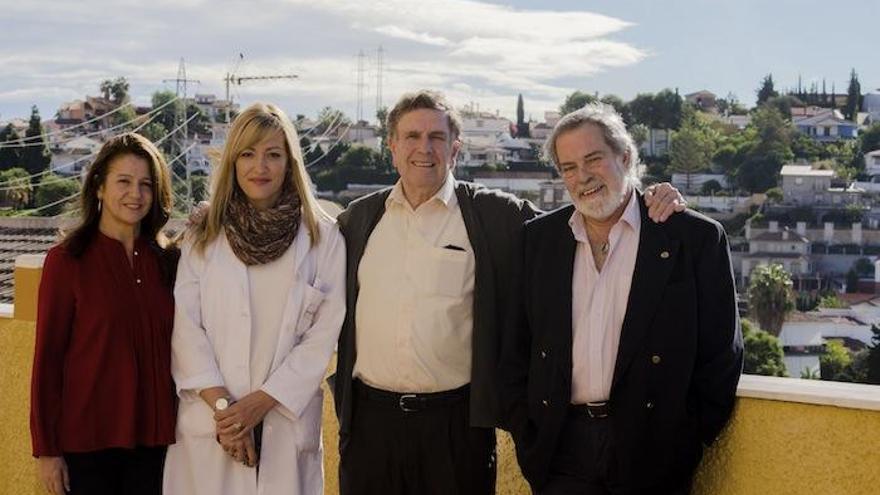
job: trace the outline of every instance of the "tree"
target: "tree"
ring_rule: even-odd
[[[167,104],[156,116],[154,121],[162,125],[168,133],[177,126],[178,116],[182,113],[183,107],[183,103],[179,100],[173,102],[175,103],[168,104],[171,100],[176,100],[177,96],[174,92],[166,90],[153,92],[151,100],[153,110]]]
[[[2,185],[4,201],[14,209],[18,210],[27,206],[31,201],[33,189],[28,172],[22,168],[18,167],[14,167],[0,172],[0,182]]]
[[[711,129],[701,124],[695,115],[690,115],[680,129],[672,134],[669,152],[671,170],[686,175],[686,181],[685,192],[691,191],[691,175],[707,169],[714,153],[715,142],[712,138]]]
[[[11,123],[0,130],[0,170],[5,170],[20,166],[22,145],[14,143],[21,138]]]
[[[193,119],[187,125],[187,131],[190,136],[203,135],[210,135],[210,119],[201,108],[192,103],[187,106],[186,113],[186,120]]]
[[[744,360],[743,373],[770,376],[778,376],[783,377],[787,375],[784,360],[783,348],[779,339],[758,327],[751,321],[747,319],[742,319],[741,324],[743,334],[744,354]]]
[[[857,293],[859,284],[859,275],[855,270],[851,268],[846,274],[846,293]]]
[[[135,111],[131,106],[121,108],[111,116],[111,126],[122,126],[117,132],[123,132],[135,128],[137,116]],[[122,125],[122,124],[128,124],[123,126]]]
[[[391,153],[388,144],[389,134],[388,136],[387,121],[387,116],[388,110],[386,106],[377,110],[377,119],[379,124],[378,129],[378,135],[380,139],[380,147],[379,151],[384,170],[389,171],[393,170]]]
[[[613,94],[609,94],[603,96],[599,101],[605,104],[612,106],[615,110],[622,118],[628,127],[632,124],[628,106],[619,96]]]
[[[723,190],[722,185],[716,180],[712,179],[703,183],[701,187],[701,194],[706,195],[713,195]]]
[[[825,351],[820,357],[820,371],[822,380],[840,381],[841,376],[852,363],[852,357],[844,345],[838,340],[828,340],[825,345]]]
[[[354,169],[358,168],[365,169],[377,170],[381,168],[381,154],[366,146],[352,146],[342,155],[337,163],[337,167]]]
[[[524,104],[521,92],[520,94],[518,94],[516,113],[517,117],[517,128],[518,132],[525,122],[524,117]]]
[[[741,188],[751,192],[763,192],[772,187],[776,186],[776,178],[783,164],[793,160],[791,145],[792,135],[795,131],[777,109],[765,106],[754,113],[750,127],[753,132],[754,140],[746,145],[748,150],[745,154],[744,160],[737,170],[737,183]]]
[[[775,90],[773,81],[772,74],[767,74],[762,81],[760,87],[757,91],[757,105],[759,106],[763,104],[772,97],[778,96],[778,92]]]
[[[780,96],[775,96],[768,99],[765,103],[765,105],[775,108],[782,114],[785,119],[790,120],[792,116],[791,108],[797,106],[802,106],[802,103],[795,97],[788,95],[784,95]]]
[[[20,161],[22,166],[31,175],[37,174],[47,169],[51,162],[52,156],[45,138],[38,108],[34,104],[32,111],[28,127],[25,134],[28,145],[22,149]]]
[[[597,100],[596,96],[577,90],[567,96],[564,102],[559,109],[561,115],[565,115],[584,107],[586,104],[596,103]]]
[[[678,129],[682,123],[683,111],[682,99],[677,93],[669,89],[664,89],[657,93],[654,98],[655,102],[654,106],[657,113],[657,128],[666,129]]]
[[[789,273],[780,264],[771,264],[757,267],[751,274],[751,278],[747,293],[750,313],[761,327],[777,338],[780,333],[786,316],[794,307],[794,301],[792,291],[792,281]]]
[[[79,189],[79,183],[76,179],[70,178],[64,178],[52,173],[43,176],[36,190],[36,208],[42,208],[38,213],[41,216],[54,216],[60,214],[69,201],[62,201],[66,198],[74,199],[71,196],[75,195]]]
[[[782,188],[778,187],[769,188],[765,193],[769,202],[780,203],[784,200],[784,194]]]
[[[720,98],[716,100],[716,105],[720,114],[725,115],[746,115],[748,111],[739,101],[736,95],[729,92],[726,98]]]
[[[324,133],[334,130],[343,128],[351,124],[351,120],[340,110],[327,106],[319,111],[318,116],[317,132]]]
[[[859,110],[861,107],[861,91],[857,73],[853,67],[850,76],[850,80],[847,93],[847,100],[843,110],[843,113],[845,118],[854,122],[857,121],[857,117]]]
[[[644,124],[638,123],[639,124],[634,124],[629,127],[630,134],[634,141],[637,148],[641,148],[643,144],[647,141],[649,133],[649,129]]]
[[[682,121],[683,106],[681,97],[675,92],[667,88],[655,94],[639,94],[629,103],[628,110],[631,117],[631,123],[641,123],[652,129],[678,129]]]
[[[863,155],[876,150],[880,149],[880,122],[875,122],[859,136],[859,144],[860,150]]]

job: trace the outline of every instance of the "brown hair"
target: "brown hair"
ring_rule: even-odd
[[[167,240],[161,231],[168,220],[172,210],[172,192],[168,167],[162,153],[147,139],[137,133],[127,133],[112,138],[103,145],[87,173],[80,196],[80,223],[64,235],[62,245],[75,257],[81,257],[97,232],[101,216],[97,192],[105,182],[111,162],[124,155],[131,155],[144,159],[149,166],[153,199],[148,214],[140,221],[140,236],[149,240],[156,248],[161,249],[165,247]]]
[[[271,104],[258,102],[251,105],[239,114],[234,120],[221,156],[219,167],[212,175],[212,181],[210,206],[204,218],[193,227],[194,245],[199,252],[203,251],[207,244],[216,238],[224,224],[227,206],[235,189],[240,188],[236,181],[235,162],[244,150],[279,132],[284,136],[289,165],[286,177],[300,196],[302,215],[311,237],[311,245],[316,245],[319,240],[319,218],[329,218],[317,202],[310,188],[310,181],[303,162],[303,157],[296,130],[287,116],[281,109]]]
[[[422,109],[428,109],[441,111],[446,114],[452,141],[457,140],[461,131],[461,123],[459,115],[440,92],[429,90],[420,90],[415,92],[405,93],[400,98],[388,114],[386,121],[386,128],[390,138],[395,138],[397,130],[396,127],[403,115],[411,111]]]

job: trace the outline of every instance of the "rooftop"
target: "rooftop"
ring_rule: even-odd
[[[827,177],[834,177],[834,170],[820,170],[814,169],[809,165],[784,165],[780,172],[782,176],[804,176]]]

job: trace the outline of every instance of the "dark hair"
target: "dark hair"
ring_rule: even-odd
[[[144,159],[148,164],[152,181],[152,203],[149,212],[140,223],[140,236],[148,240],[152,247],[161,253],[167,242],[161,231],[169,219],[172,208],[172,191],[167,164],[162,154],[151,141],[136,133],[127,133],[112,138],[103,145],[87,173],[80,196],[80,221],[78,225],[64,234],[62,244],[71,255],[78,258],[82,256],[97,232],[101,216],[97,194],[100,187],[105,183],[111,162],[124,155],[131,155]]]
[[[397,131],[396,126],[403,115],[411,111],[422,109],[428,109],[441,111],[446,114],[452,140],[458,139],[461,131],[461,124],[459,115],[440,92],[428,90],[420,90],[415,92],[405,93],[400,98],[388,114],[386,121],[386,127],[390,138],[395,137]]]

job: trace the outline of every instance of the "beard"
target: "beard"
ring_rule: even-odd
[[[594,183],[583,186],[579,186],[575,194],[571,194],[572,201],[577,211],[587,218],[595,220],[605,220],[612,216],[624,203],[628,198],[629,194],[633,189],[629,181],[624,180],[617,190],[613,190],[604,183]],[[602,188],[592,195],[586,196],[581,195],[585,192],[596,188],[598,187]]]

